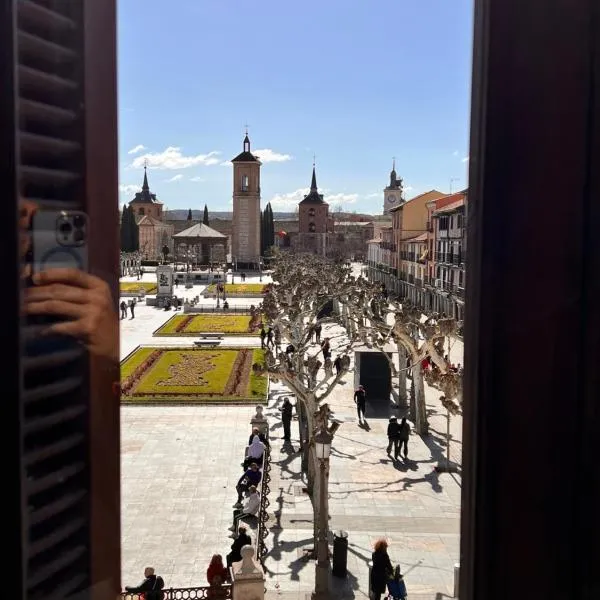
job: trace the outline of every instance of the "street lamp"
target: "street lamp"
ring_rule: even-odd
[[[328,496],[327,483],[327,470],[333,437],[331,433],[323,427],[315,436],[314,440],[315,446],[315,453],[320,465],[319,498],[319,515],[317,549],[317,559],[315,577],[315,591],[313,594],[313,600],[323,600],[329,597],[329,570],[328,525],[328,511],[327,500]]]

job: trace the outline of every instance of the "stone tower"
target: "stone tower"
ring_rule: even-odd
[[[258,268],[260,257],[260,172],[261,163],[259,159],[251,153],[249,137],[247,131],[243,143],[243,151],[232,160],[233,166],[233,211],[232,234],[232,260],[238,267],[247,269]]]
[[[390,210],[403,202],[403,184],[402,179],[397,177],[395,166],[395,159],[393,159],[392,171],[390,173],[390,183],[384,190],[384,203],[383,214],[385,215],[389,214]]]

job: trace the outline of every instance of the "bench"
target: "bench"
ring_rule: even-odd
[[[219,345],[220,341],[207,340],[205,341],[196,341],[195,340],[194,345],[198,347],[215,347]]]

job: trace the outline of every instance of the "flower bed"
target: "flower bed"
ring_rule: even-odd
[[[222,313],[216,314],[180,315],[174,316],[154,332],[154,336],[197,336],[202,333],[221,333],[234,336],[243,335],[249,336],[258,334],[262,320],[260,314],[253,315],[245,315]]]
[[[260,349],[236,348],[156,348],[140,347],[121,364],[121,399],[123,403],[181,404],[266,402],[268,378],[265,373],[252,367],[256,364],[264,364],[264,351]]]
[[[153,295],[157,293],[157,284],[150,282],[121,282],[119,288],[120,286],[120,295],[133,295],[137,296],[143,289],[144,294]]]
[[[239,284],[225,284],[225,293],[226,297],[260,297],[266,293],[268,289],[267,284],[257,283],[241,283]],[[205,297],[210,297],[216,293],[216,284],[211,284],[204,290],[203,295]]]

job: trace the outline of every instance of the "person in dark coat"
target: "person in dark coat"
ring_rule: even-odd
[[[315,342],[320,345],[321,339],[322,326],[321,323],[316,323],[313,329],[315,336]]]
[[[370,584],[372,596],[373,600],[381,600],[381,596],[386,592],[388,579],[393,576],[394,571],[387,551],[388,545],[386,539],[380,539],[375,544],[374,551],[372,554],[372,564]]]
[[[394,458],[398,458],[400,451],[400,426],[397,421],[397,418],[393,416],[394,417],[390,417],[388,426],[387,430],[388,444],[386,453],[389,455],[392,449],[392,445],[394,448]]]
[[[291,422],[293,414],[293,406],[290,402],[288,397],[285,397],[283,403],[282,407],[280,408],[282,415],[282,421],[284,433],[283,439],[286,441],[291,441]]]
[[[264,348],[265,346],[265,339],[267,335],[267,334],[264,328],[264,324],[263,326],[261,326],[260,334],[261,342],[261,348]]]
[[[365,419],[366,397],[366,393],[365,388],[360,384],[358,388],[354,394],[354,400],[357,407],[358,419],[360,424]]]
[[[156,576],[154,568],[150,567],[146,567],[144,574],[145,579],[137,586],[126,586],[124,591],[134,594],[145,594],[145,598],[148,600],[161,600],[164,594],[160,591],[164,588],[164,581],[162,577]]]
[[[336,376],[337,374],[338,376],[342,369],[342,361],[340,356],[338,355],[334,361],[333,364],[336,370]]]
[[[247,528],[241,525],[238,529],[238,537],[234,541],[231,546],[231,551],[226,557],[226,563],[229,568],[233,562],[238,562],[242,560],[241,551],[242,547],[247,545],[251,545],[252,542],[250,537],[247,533]]]
[[[408,441],[410,434],[411,430],[406,418],[402,418],[402,420],[399,426],[399,451],[401,451],[403,446],[404,452],[404,457],[407,458],[408,456]],[[395,456],[398,457],[398,455]]]

